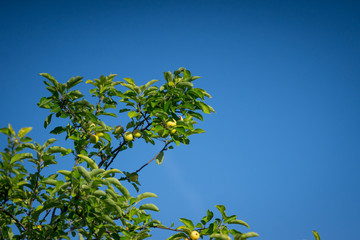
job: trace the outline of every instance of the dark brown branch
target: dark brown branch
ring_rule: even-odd
[[[105,169],[106,171],[110,165],[111,165],[118,154],[121,150],[121,149],[126,143],[125,139],[116,149],[112,151],[111,158],[110,162],[106,164]],[[149,122],[148,121],[149,117],[144,118],[135,128],[136,129],[140,126],[146,121],[149,123],[148,124],[145,128],[140,129],[143,131],[143,130],[147,130],[151,125],[151,122]],[[103,158],[98,165],[99,167],[99,168],[110,158]]]
[[[3,212],[14,220],[15,220],[17,224],[18,224],[26,231],[28,230],[17,218],[10,213],[4,209],[0,208],[0,211]]]

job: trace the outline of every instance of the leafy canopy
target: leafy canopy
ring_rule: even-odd
[[[172,226],[168,227],[152,217],[151,212],[160,210],[157,206],[151,203],[142,203],[143,199],[156,198],[156,194],[149,192],[140,193],[132,197],[127,187],[134,187],[138,193],[140,187],[139,176],[142,169],[155,160],[158,165],[164,161],[164,152],[182,144],[189,144],[191,135],[203,133],[202,129],[196,127],[197,121],[203,121],[202,113],[209,114],[215,110],[204,101],[211,97],[205,90],[194,87],[194,81],[199,78],[184,68],[172,72],[164,72],[165,83],[158,87],[159,80],[152,80],[143,85],[137,86],[132,78],[124,78],[124,81],[114,81],[116,75],[102,76],[98,79],[88,80],[84,83],[91,85],[90,96],[86,96],[74,87],[84,84],[82,77],[74,77],[63,83],[58,82],[54,77],[46,73],[41,73],[50,96],[41,98],[37,106],[50,112],[44,123],[45,128],[49,127],[54,117],[58,118],[62,124],[51,129],[50,133],[56,135],[63,134],[66,140],[73,142],[73,147],[69,149],[54,145],[56,138],[51,138],[41,145],[26,135],[31,131],[30,127],[21,129],[16,133],[10,124],[5,128],[1,128],[0,132],[7,136],[7,146],[1,154],[0,169],[0,239],[70,239],[75,236],[81,239],[119,239],[123,240],[144,239],[151,236],[151,229],[156,228],[171,230],[174,234],[167,239],[189,239],[193,231],[197,231],[203,239],[206,235],[211,239],[231,239],[240,240],[258,236],[255,232],[244,233],[237,230],[237,226],[249,228],[247,223],[238,219],[236,215],[226,215],[224,205],[217,205],[218,217],[208,209],[206,215],[197,223],[185,218],[179,218],[183,225],[176,227]],[[119,153],[135,146],[139,140],[156,146],[160,145],[159,152],[148,161],[140,164],[138,169],[134,172],[112,168],[112,164],[119,159]],[[49,175],[45,174],[47,167],[73,158],[73,167],[69,169],[61,169]],[[106,116],[118,118],[120,114],[127,114],[127,120],[116,126],[110,126],[105,122]],[[33,165],[34,170],[25,169],[25,161]]]

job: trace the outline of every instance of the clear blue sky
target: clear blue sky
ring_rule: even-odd
[[[36,102],[47,93],[38,72],[49,72],[61,82],[78,75],[93,80],[103,74],[116,73],[121,75],[117,78],[130,77],[141,83],[154,79],[162,79],[162,72],[184,67],[203,77],[197,83],[214,96],[208,103],[218,111],[199,125],[208,132],[193,138],[190,146],[183,146],[166,153],[163,165],[154,164],[143,170],[139,180],[143,183],[141,191],[156,192],[160,198],[153,201],[162,211],[153,215],[167,225],[181,217],[200,220],[209,208],[213,209],[216,204],[226,204],[228,213],[236,214],[251,225],[251,230],[260,233],[260,240],[313,240],[311,231],[315,229],[327,240],[359,239],[360,207],[360,1],[137,1],[2,1],[0,5],[0,60],[1,78],[0,99],[1,113],[0,124],[3,128],[10,122],[16,128],[33,125],[32,138],[41,143],[52,136],[43,127],[43,121],[48,112],[37,108]],[[160,149],[141,146],[124,155],[114,167],[130,171],[151,158]],[[155,230],[153,239],[164,239],[171,233]],[[71,168],[72,163],[63,159],[61,168]],[[5,137],[0,137],[0,147],[5,146]],[[60,144],[64,136],[58,136]]]

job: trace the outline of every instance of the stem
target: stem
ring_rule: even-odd
[[[153,226],[153,228],[158,228],[168,230],[179,232],[184,232],[184,231],[180,229],[176,229],[170,228],[163,226]]]
[[[107,160],[110,159],[110,156],[112,157],[111,158],[110,162],[106,164],[105,169],[106,171],[110,165],[111,165],[118,154],[121,150],[121,149],[126,143],[125,139],[116,149],[112,151],[111,155],[108,157],[107,158],[103,158],[98,165],[100,169],[102,165],[104,165]],[[144,115],[144,119],[133,129],[137,129],[140,126],[146,121],[148,122],[148,125],[140,130],[142,131],[146,130],[151,126],[151,122],[148,121],[149,117],[145,117]]]
[[[4,209],[0,208],[0,211],[3,212],[14,220],[15,220],[17,224],[18,224],[26,231],[28,231],[28,229],[14,216],[10,213]]]
[[[166,141],[165,144],[165,146],[161,149],[157,155],[142,166],[137,170],[134,172],[137,173],[141,171],[141,170],[153,161],[159,156],[159,154],[167,150],[167,146],[171,143]]]

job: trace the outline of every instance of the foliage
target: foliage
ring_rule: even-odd
[[[189,219],[179,218],[184,225],[174,228],[163,226],[160,221],[151,216],[150,211],[159,211],[158,207],[151,203],[141,204],[142,199],[157,197],[155,193],[145,192],[133,197],[123,183],[129,182],[138,192],[140,184],[138,178],[140,171],[154,160],[160,165],[164,159],[164,152],[177,146],[190,143],[189,137],[194,134],[204,133],[203,129],[195,128],[198,120],[203,120],[202,112],[208,114],[215,111],[205,103],[205,99],[211,97],[205,90],[194,87],[194,81],[200,77],[190,75],[190,71],[181,68],[173,73],[169,72],[164,73],[165,83],[159,87],[155,85],[159,80],[152,80],[138,87],[132,79],[126,78],[122,81],[114,81],[116,75],[102,76],[98,79],[89,80],[85,83],[93,86],[90,92],[94,104],[74,87],[83,82],[81,77],[73,77],[65,83],[60,83],[48,73],[39,74],[45,78],[46,89],[52,94],[39,100],[38,107],[50,110],[50,114],[45,120],[44,125],[45,129],[50,125],[53,117],[65,119],[64,124],[53,128],[50,133],[55,135],[64,134],[66,139],[74,144],[72,149],[52,145],[57,139],[51,138],[41,145],[25,135],[32,129],[23,127],[17,134],[10,125],[0,130],[8,139],[8,146],[1,154],[0,180],[1,184],[0,195],[0,235],[2,239],[68,239],[77,236],[81,239],[144,239],[150,237],[150,229],[157,228],[172,230],[177,232],[168,239],[188,238],[195,229],[202,236],[208,236],[212,239],[229,239],[230,234],[236,239],[244,239],[258,235],[254,233],[242,233],[231,226],[240,225],[250,227],[234,215],[227,216],[223,205],[215,206],[219,211],[220,218],[214,218],[214,213],[208,210],[206,216],[199,222],[195,224]],[[119,153],[129,148],[133,148],[139,138],[155,146],[155,141],[163,145],[158,154],[134,172],[123,171],[110,167]],[[66,156],[74,160],[73,168],[69,170],[63,169],[45,177],[44,170]],[[103,120],[104,116],[116,117],[122,113],[127,113],[129,121],[119,126],[109,126]],[[24,167],[24,159],[35,167],[34,173]]]
[[[60,83],[50,74],[42,73],[46,89],[50,92],[50,96],[41,98],[37,106],[51,111],[44,123],[45,128],[49,127],[54,117],[62,119],[63,124],[53,128],[50,133],[55,135],[64,134],[66,140],[73,142],[73,148],[69,149],[54,145],[56,139],[52,138],[41,145],[27,136],[32,128],[22,128],[16,133],[10,124],[5,128],[1,128],[0,132],[7,136],[7,146],[1,154],[0,169],[0,239],[70,239],[76,237],[80,239],[119,239],[123,240],[144,239],[151,236],[151,229],[156,228],[175,231],[168,239],[189,239],[192,231],[200,232],[201,239],[206,236],[211,239],[231,239],[240,240],[258,236],[255,232],[241,233],[236,226],[250,228],[247,223],[238,219],[236,215],[227,216],[224,205],[216,205],[219,217],[209,210],[201,220],[195,223],[189,219],[179,218],[183,225],[176,228],[163,226],[160,221],[151,217],[151,211],[159,211],[158,207],[151,203],[141,203],[145,199],[157,197],[155,193],[145,192],[132,197],[126,185],[133,186],[138,193],[140,187],[139,176],[141,170],[153,161],[161,165],[166,151],[182,144],[190,144],[190,135],[204,133],[202,129],[196,128],[197,120],[203,121],[203,113],[209,114],[215,110],[205,103],[205,99],[211,97],[205,90],[194,87],[194,81],[200,77],[190,75],[190,71],[180,68],[173,73],[169,72],[164,73],[165,83],[159,87],[155,85],[159,80],[152,80],[138,87],[131,78],[124,78],[124,81],[114,81],[116,75],[102,76],[98,79],[85,81],[92,86],[89,99],[74,87],[83,82],[81,77],[73,77],[65,83]],[[135,146],[140,139],[152,145],[161,144],[160,151],[150,160],[133,172],[111,168],[119,153]],[[73,169],[62,169],[47,176],[48,168],[64,158],[73,160]],[[127,114],[129,120],[120,126],[111,126],[104,122],[105,116],[116,117],[120,114]],[[34,171],[25,168],[25,164],[34,166]]]

